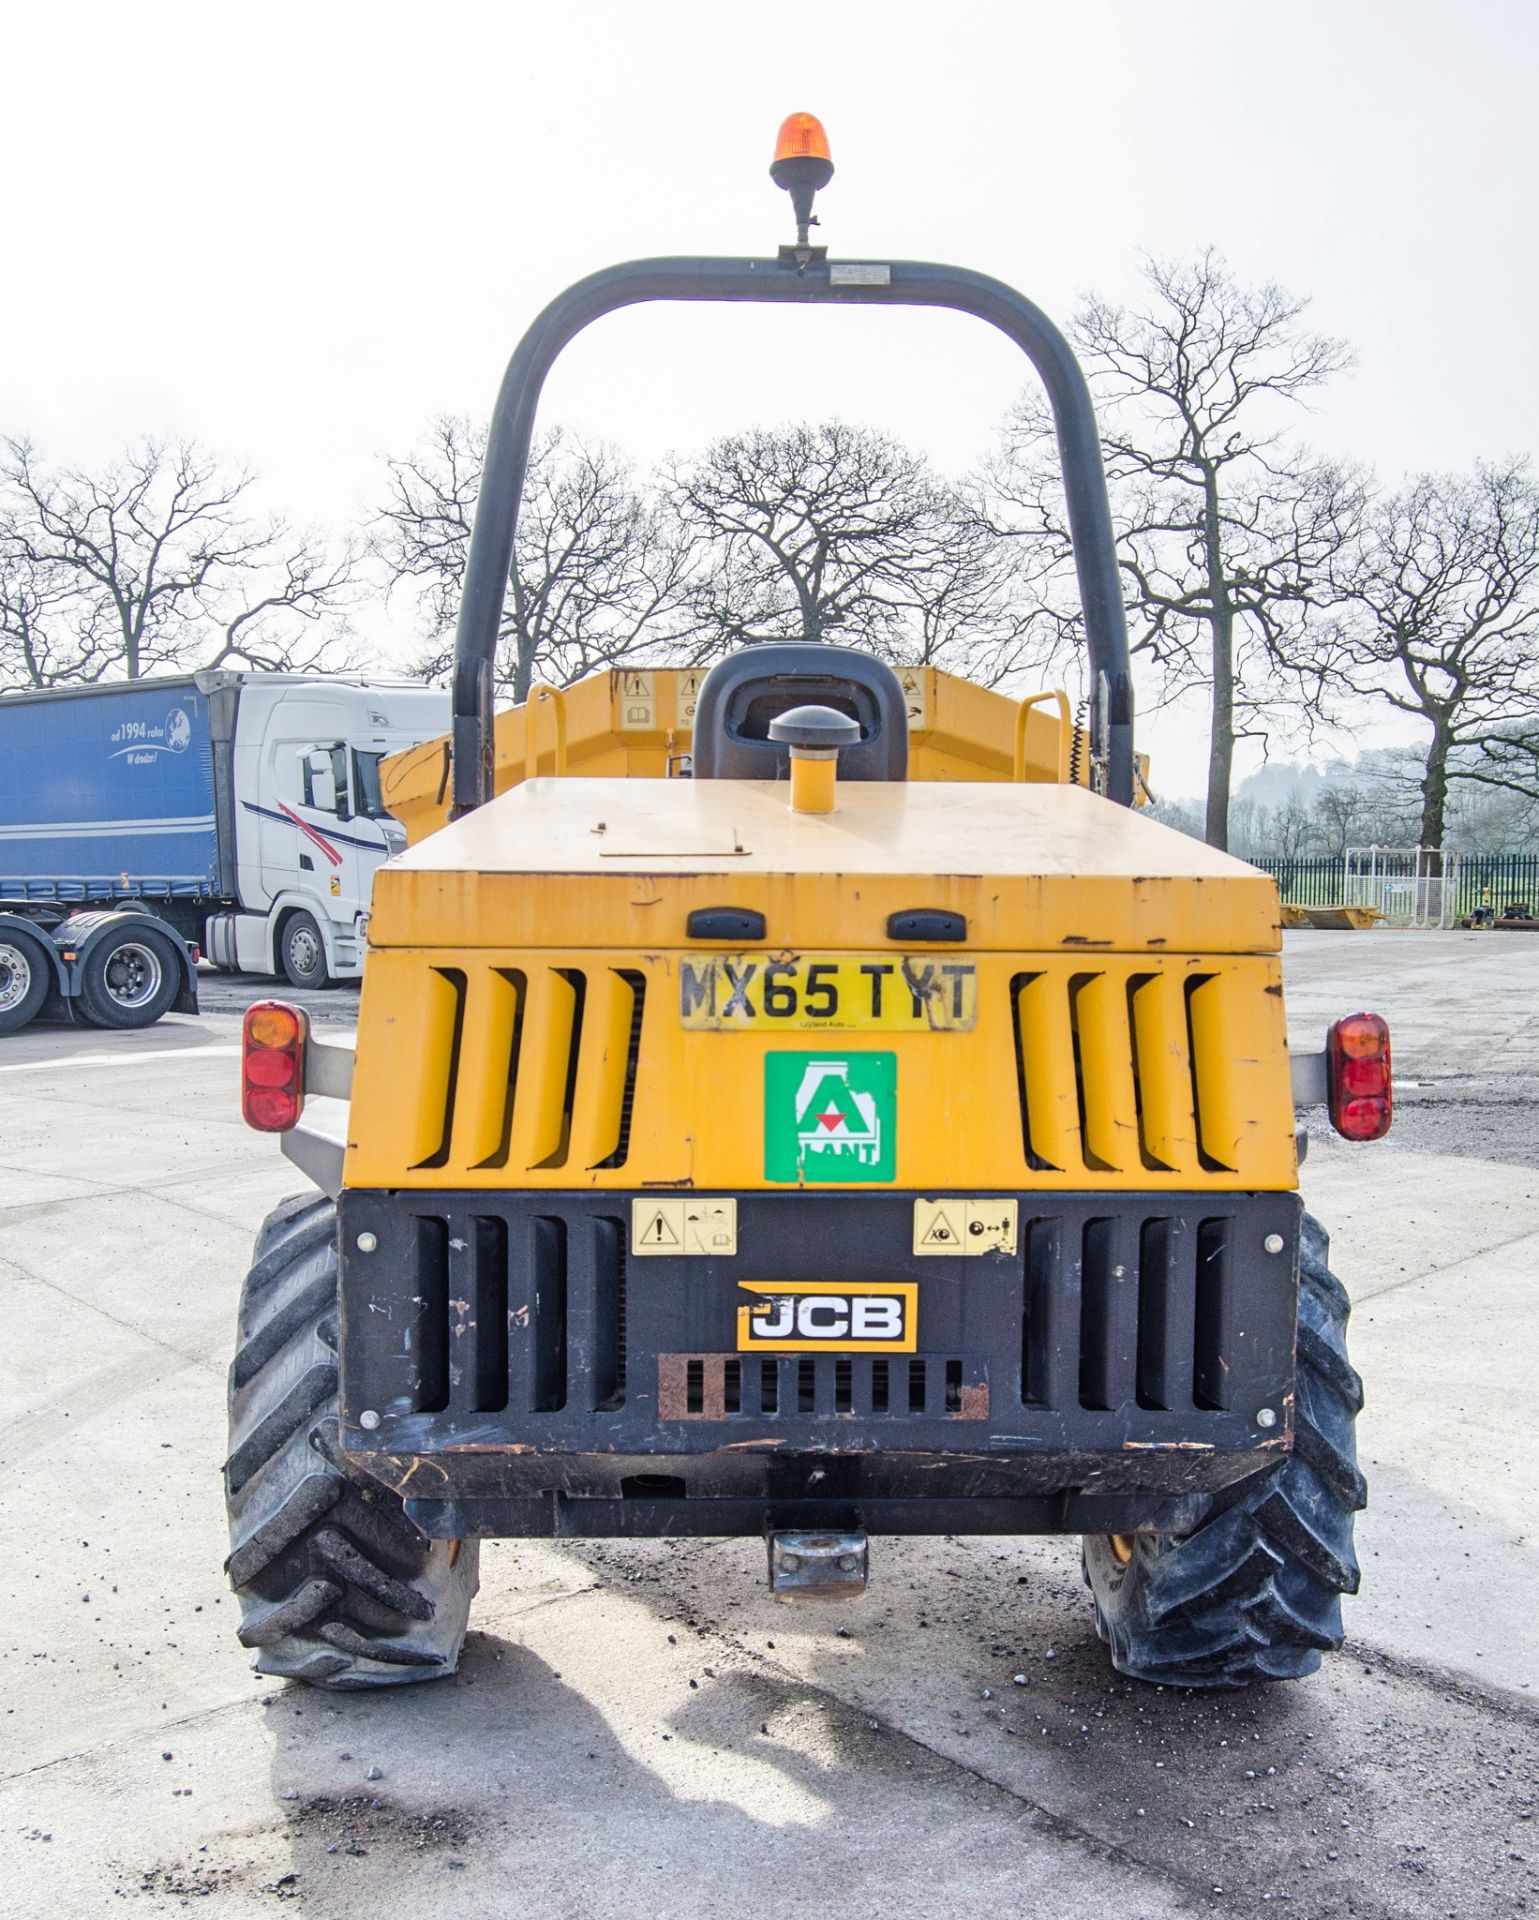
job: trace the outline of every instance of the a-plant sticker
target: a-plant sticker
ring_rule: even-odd
[[[888,1181],[895,1179],[896,1119],[896,1054],[890,1051],[852,1051],[843,1055],[827,1050],[771,1052],[765,1056],[765,1179],[785,1183],[852,1183]]]

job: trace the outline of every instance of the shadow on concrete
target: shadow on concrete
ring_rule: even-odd
[[[597,1699],[528,1647],[493,1634],[472,1634],[460,1677],[398,1693],[331,1696],[281,1688],[265,1707],[287,1863],[263,1885],[327,1914],[377,1913],[383,1900],[423,1913],[676,1916],[785,1908],[866,1915],[1051,1914],[1171,1914],[1187,1910],[1187,1893],[1037,1816],[1013,1798],[785,1673],[706,1657],[705,1642],[678,1648],[655,1693],[684,1696],[676,1709],[654,1715],[648,1676],[614,1671]]]
[[[684,1621],[732,1621],[726,1631],[765,1662],[789,1666],[820,1695],[839,1700],[999,1787],[1053,1821],[1135,1858],[1153,1873],[1258,1914],[1278,1899],[1293,1913],[1390,1916],[1465,1913],[1471,1884],[1488,1889],[1492,1912],[1534,1893],[1533,1851],[1523,1858],[1539,1779],[1539,1711],[1446,1676],[1421,1674],[1351,1644],[1306,1681],[1217,1695],[1153,1688],[1115,1676],[1096,1637],[1075,1543],[1040,1541],[883,1541],[877,1583],[866,1602],[806,1626],[739,1584],[759,1552],[740,1543],[686,1560],[650,1549],[654,1582]],[[648,1549],[610,1546],[580,1554],[633,1580]]]

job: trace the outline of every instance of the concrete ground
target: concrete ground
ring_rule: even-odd
[[[236,1017],[252,983],[209,981],[204,1014],[126,1036],[34,1029],[0,1043],[0,1462],[6,1518],[0,1573],[0,1914],[170,1913],[207,1896],[217,1914],[261,1913],[285,1898],[315,1915],[686,1916],[768,1911],[907,1916],[1484,1916],[1539,1908],[1539,1440],[1533,1419],[1539,1252],[1539,942],[1509,935],[1289,935],[1288,1000],[1296,1043],[1315,1045],[1328,1017],[1369,1004],[1391,1019],[1403,1107],[1391,1142],[1359,1149],[1316,1134],[1304,1178],[1356,1303],[1352,1342],[1370,1395],[1360,1434],[1372,1501],[1359,1526],[1364,1592],[1347,1606],[1349,1647],[1311,1681],[1220,1699],[1149,1689],[1113,1677],[1096,1640],[1072,1542],[1024,1540],[877,1541],[868,1599],[810,1616],[771,1605],[754,1543],[489,1545],[462,1674],[397,1695],[331,1697],[255,1681],[233,1636],[218,1469],[235,1296],[256,1224],[297,1178],[235,1115]],[[326,1024],[347,1020],[353,995],[311,996]]]

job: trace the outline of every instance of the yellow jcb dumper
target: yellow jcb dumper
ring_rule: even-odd
[[[310,1039],[299,1011],[266,1002],[247,1015],[244,1107],[322,1190],[282,1205],[263,1228],[241,1306],[227,1479],[241,1638],[263,1671],[339,1688],[416,1680],[454,1671],[486,1536],[762,1535],[773,1589],[787,1599],[858,1595],[873,1533],[1079,1533],[1101,1633],[1120,1671],[1165,1683],[1217,1687],[1308,1673],[1341,1638],[1339,1595],[1354,1588],[1356,1377],[1345,1355],[1346,1299],[1297,1195],[1295,1100],[1322,1100],[1352,1138],[1389,1126],[1388,1034],[1373,1015],[1337,1022],[1325,1054],[1289,1063],[1273,881],[1137,814],[1126,640],[1095,424],[1083,378],[1061,334],[1019,293],[977,274],[920,263],[831,261],[807,240],[812,190],[829,172],[817,124],[794,118],[775,171],[797,201],[799,241],[768,260],[647,260],[596,275],[556,299],[514,354],[493,421],[458,630],[453,737],[393,765],[390,796],[413,842],[377,876],[356,1053]],[[662,670],[605,674],[491,722],[490,669],[540,380],[570,335],[617,306],[656,299],[956,307],[999,327],[1031,357],[1054,405],[1083,598],[1092,690],[1083,737],[1062,712],[823,645],[747,646],[700,676]],[[307,1111],[305,1095],[347,1098],[345,1128]]]

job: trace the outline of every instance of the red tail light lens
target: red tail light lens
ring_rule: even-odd
[[[1332,1125],[1345,1139],[1370,1142],[1383,1137],[1390,1129],[1392,1112],[1391,1052],[1388,1025],[1378,1014],[1360,1013],[1338,1020],[1327,1033],[1328,1101]]]
[[[250,1006],[244,1016],[242,1050],[242,1115],[247,1124],[258,1131],[281,1132],[295,1127],[304,1104],[304,1050],[309,1021],[304,1011],[278,1001],[261,1001]]]

